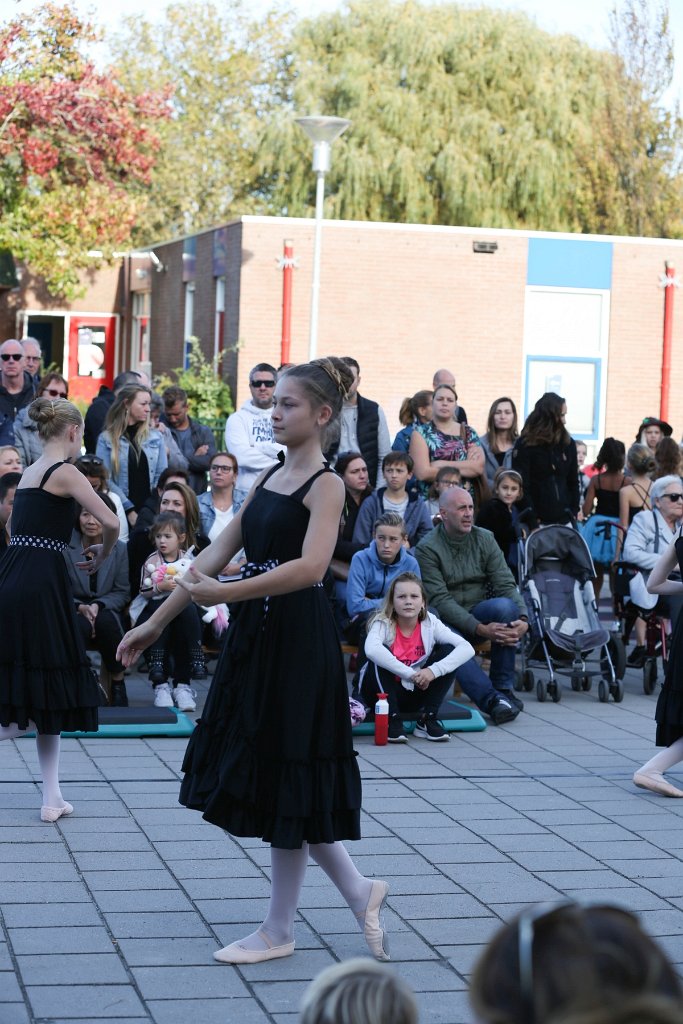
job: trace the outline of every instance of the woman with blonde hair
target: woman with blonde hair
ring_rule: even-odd
[[[130,384],[123,387],[108,412],[105,423],[105,429],[97,440],[96,455],[102,459],[108,470],[112,481],[125,494],[127,519],[133,527],[139,511],[158,481],[160,474],[167,466],[166,446],[160,432],[149,428],[151,390],[140,384]]]
[[[13,445],[0,446],[0,477],[7,473],[21,473],[23,469],[22,461],[18,449]]]
[[[70,461],[80,453],[83,435],[83,419],[78,409],[66,400],[37,399],[29,406],[29,415],[38,426],[44,454],[25,471],[16,489],[12,513],[8,522],[11,541],[0,565],[0,617],[4,638],[0,650],[0,739],[14,739],[30,729],[37,733],[37,749],[43,780],[42,821],[53,822],[74,810],[62,797],[59,780],[60,732],[65,731],[93,731],[97,730],[99,695],[97,683],[90,668],[78,623],[64,554],[71,539],[77,501],[102,525],[102,542],[86,546],[78,566],[92,578],[112,552],[119,534],[119,520]]]
[[[414,995],[406,983],[389,969],[367,959],[355,958],[327,968],[316,977],[306,991],[300,1010],[299,1024],[418,1024],[418,1012]]]

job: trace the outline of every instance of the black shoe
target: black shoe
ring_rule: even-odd
[[[111,689],[111,706],[116,707],[128,707],[129,705],[126,689],[125,682],[113,682]]]
[[[150,671],[148,677],[149,681],[154,685],[165,682],[167,678],[162,666],[162,668],[155,668]]]
[[[449,741],[450,738],[443,726],[441,722],[437,720],[435,714],[429,714],[418,718],[415,727],[415,735],[431,741]]]
[[[390,717],[388,725],[388,743],[407,743],[407,738],[405,734],[403,721],[399,715],[394,715]]]
[[[641,668],[644,666],[646,658],[646,647],[643,645],[636,645],[627,658],[627,665],[636,668]]]
[[[519,710],[512,703],[502,696],[498,696],[491,701],[488,709],[488,713],[494,724],[499,725],[512,721],[518,716]]]
[[[520,711],[524,710],[524,704],[521,698],[512,690],[500,690],[499,692],[503,698],[510,703]]]

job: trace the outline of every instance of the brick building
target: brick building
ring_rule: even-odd
[[[556,390],[568,399],[568,425],[574,435],[594,442],[611,433],[630,444],[642,416],[660,414],[665,260],[678,267],[683,262],[683,241],[566,235],[523,231],[328,221],[323,228],[318,352],[355,355],[361,366],[361,392],[382,402],[393,430],[402,398],[430,384],[433,371],[443,365],[455,372],[459,396],[473,426],[483,430],[491,401],[506,394],[516,400],[521,419],[544,390]],[[156,374],[182,364],[187,337],[198,336],[208,357],[224,350],[223,372],[233,385],[237,405],[248,397],[247,378],[250,367],[258,361],[281,362],[283,270],[279,264],[285,238],[291,239],[297,264],[293,280],[291,362],[307,359],[313,236],[311,219],[243,217],[227,225],[153,247],[153,252],[124,258],[117,274],[108,270],[110,294],[100,303],[117,319],[113,352],[106,349],[105,369],[149,364]],[[674,316],[669,415],[678,438],[683,431],[683,309],[678,298]],[[34,333],[41,297],[34,291],[14,294],[14,318],[7,308],[0,313],[3,334]],[[80,314],[98,312],[91,292],[65,313],[73,327]],[[64,363],[73,378],[78,335],[72,329]],[[96,274],[94,288],[108,290]],[[41,314],[55,318],[52,307]]]

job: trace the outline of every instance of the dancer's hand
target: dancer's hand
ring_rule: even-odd
[[[176,585],[187,591],[194,603],[206,607],[208,607],[225,602],[225,590],[223,585],[213,578],[200,572],[192,565],[186,573],[176,581]]]
[[[81,569],[88,575],[92,575],[97,572],[108,556],[104,552],[104,544],[94,544],[84,549],[85,561],[76,563],[77,568]]]
[[[141,652],[153,643],[160,635],[162,629],[155,627],[149,619],[143,624],[134,628],[126,633],[117,648],[116,657],[127,668],[136,662]]]

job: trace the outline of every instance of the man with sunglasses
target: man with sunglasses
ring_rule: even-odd
[[[268,363],[258,363],[249,374],[250,397],[237,412],[228,417],[225,430],[225,447],[228,452],[235,455],[239,466],[240,487],[248,491],[261,472],[274,464],[284,447],[274,441],[271,413],[274,402],[274,391],[277,380],[277,370]]]
[[[15,444],[14,421],[19,411],[30,404],[35,395],[35,385],[31,376],[25,369],[24,351],[21,342],[11,338],[0,345],[0,445]]]

